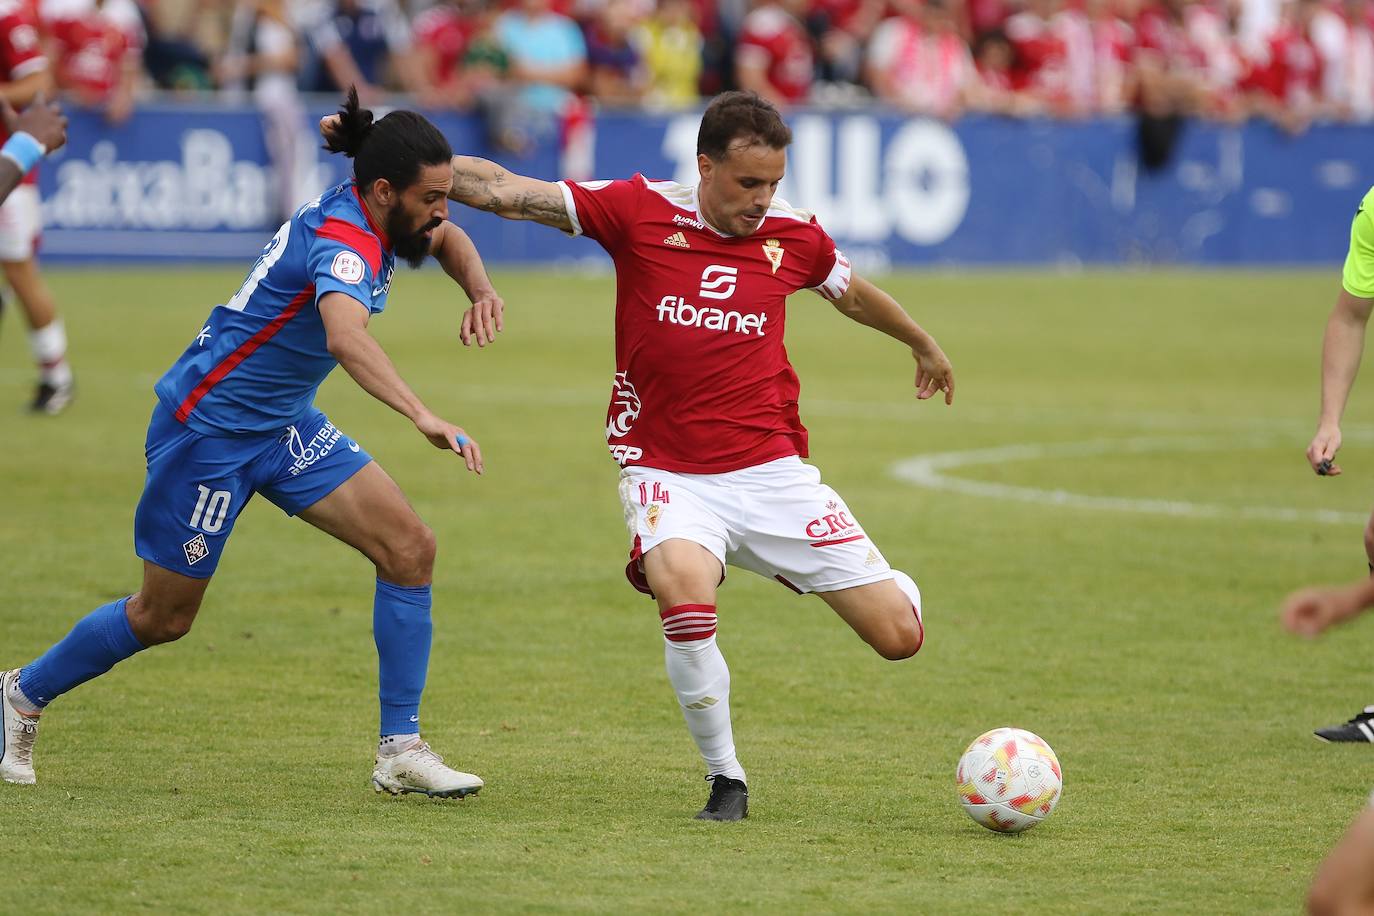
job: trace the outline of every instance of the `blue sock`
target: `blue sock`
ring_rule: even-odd
[[[35,705],[42,708],[57,697],[106,672],[115,665],[145,648],[133,633],[126,612],[127,596],[97,609],[78,622],[68,635],[20,672],[20,690]]]
[[[419,733],[418,711],[426,679],[432,633],[431,611],[432,599],[430,586],[408,587],[396,585],[377,579],[374,603],[374,636],[379,658],[379,696],[381,708],[380,735]]]

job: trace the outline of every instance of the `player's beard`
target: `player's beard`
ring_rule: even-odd
[[[386,231],[392,242],[395,254],[404,260],[412,269],[421,267],[429,253],[431,242],[429,233],[442,223],[441,218],[434,218],[417,230],[409,231],[404,227],[405,214],[394,210],[387,218]]]

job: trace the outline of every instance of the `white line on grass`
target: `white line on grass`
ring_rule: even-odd
[[[975,466],[1051,458],[1074,460],[1117,454],[1170,453],[1267,448],[1291,443],[1271,435],[1259,437],[1148,437],[1051,444],[1026,443],[984,449],[923,455],[900,461],[890,471],[898,479],[924,488],[985,498],[1100,511],[1121,512],[1207,519],[1235,519],[1334,524],[1357,524],[1365,522],[1367,514],[1332,510],[1256,506],[1246,507],[1178,500],[1096,496],[1063,490],[1011,485],[947,476],[946,471]],[[1374,438],[1364,433],[1346,437],[1368,441]],[[1299,465],[1294,474],[1305,473]]]

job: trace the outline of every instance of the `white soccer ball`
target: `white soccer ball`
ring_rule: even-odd
[[[1002,727],[983,733],[970,744],[958,762],[956,780],[960,801],[966,813],[977,823],[991,830],[1004,833],[1017,833],[1031,828],[1049,816],[1059,801],[1063,785],[1062,771],[1056,755],[1046,742],[1031,732],[1014,727]]]

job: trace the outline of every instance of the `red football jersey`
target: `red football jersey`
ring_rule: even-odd
[[[720,234],[702,218],[695,188],[636,175],[632,180],[560,183],[575,232],[600,242],[616,266],[616,375],[607,420],[607,440],[616,462],[684,473],[724,473],[792,455],[807,456],[807,434],[798,414],[799,382],[784,348],[785,298],[806,287],[833,301],[843,295],[850,282],[850,264],[812,215],[775,198],[759,229],[747,237]]]
[[[30,8],[16,0],[0,0],[0,81],[9,82],[17,81],[48,66],[43,53],[37,22]],[[36,167],[24,178],[24,184],[36,183]],[[9,134],[0,124],[0,145],[8,138]]]
[[[766,69],[767,80],[788,103],[803,103],[809,94],[814,80],[814,63],[810,40],[803,25],[780,6],[764,6],[751,11],[743,21],[735,52],[737,61],[748,62]]]

